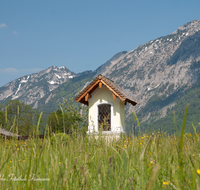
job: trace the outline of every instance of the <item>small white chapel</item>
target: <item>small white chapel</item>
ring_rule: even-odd
[[[124,132],[125,120],[125,106],[127,102],[135,106],[137,103],[131,98],[116,84],[111,80],[102,75],[98,75],[92,82],[81,91],[75,99],[76,102],[79,102],[89,106],[88,124],[88,130],[87,134],[90,135],[94,134],[98,135],[100,131],[106,135],[119,135]]]

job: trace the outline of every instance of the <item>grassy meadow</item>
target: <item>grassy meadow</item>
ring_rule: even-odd
[[[73,131],[71,135],[62,134],[50,135],[48,127],[44,139],[33,138],[26,140],[7,139],[0,136],[0,189],[24,190],[28,189],[47,189],[51,190],[56,189],[111,189],[115,190],[128,189],[146,190],[153,189],[189,189],[200,190],[200,135],[196,133],[196,129],[193,125],[194,133],[185,133],[185,128],[187,109],[184,119],[181,134],[175,134],[170,136],[162,132],[145,134],[141,134],[137,136],[131,136],[123,135],[119,140],[106,140],[102,135],[97,139],[79,132]],[[37,132],[39,128],[39,120],[38,123]]]
[[[182,138],[175,136],[167,136],[164,134],[155,134],[151,134],[135,137],[136,138],[124,136],[119,141],[106,141],[103,137],[96,140],[91,137],[90,139],[86,136],[74,134],[67,140],[63,141],[56,137],[53,142],[48,136],[44,139],[31,139],[24,141],[1,139],[0,148],[1,157],[0,158],[0,189],[54,189],[200,189],[200,138],[199,134],[194,135],[188,134],[183,134],[183,143],[181,147],[180,143]]]

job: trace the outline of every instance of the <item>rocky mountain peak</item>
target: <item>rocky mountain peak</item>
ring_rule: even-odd
[[[184,86],[189,86],[194,83],[197,79],[198,74],[191,71],[190,67],[193,61],[197,61],[200,60],[200,52],[199,54],[200,47],[199,42],[200,38],[199,33],[200,25],[200,21],[195,20],[179,28],[174,32],[166,36],[161,37],[150,41],[125,54],[106,74],[107,77],[112,79],[118,84],[139,104],[135,107],[135,111],[140,111],[142,107],[144,107],[150,99],[152,97],[156,94],[166,98]]]
[[[116,54],[109,60],[94,71],[87,71],[82,73],[76,74],[67,69],[65,66],[60,67],[54,66],[48,68],[38,73],[23,77],[15,80],[0,89],[0,101],[4,101],[8,99],[13,99],[18,98],[28,104],[32,104],[34,108],[38,108],[38,100],[46,106],[52,101],[56,101],[58,104],[58,96],[61,101],[62,99],[62,95],[56,96],[57,90],[63,85],[67,84],[66,90],[69,90],[68,86],[70,86],[70,92],[67,92],[68,94],[77,92],[78,88],[80,88],[94,77],[100,74],[104,75],[114,81],[131,97],[138,103],[136,107],[134,107],[134,111],[139,112],[142,110],[150,115],[153,112],[161,111],[161,118],[166,114],[167,109],[175,105],[178,92],[183,92],[194,84],[200,76],[200,44],[200,20],[194,20],[180,27],[174,32],[168,35],[157,38],[139,46],[136,48],[128,52],[124,51]],[[130,113],[133,107],[131,106],[126,106],[126,113]],[[151,102],[155,102],[159,98],[159,105],[156,106]],[[71,79],[71,83],[64,83]],[[148,120],[149,116],[142,120]],[[166,102],[161,104],[160,102]]]
[[[121,52],[120,52],[116,54],[110,59],[105,63],[99,67],[94,71],[94,77],[98,76],[99,74],[106,75],[106,73],[108,73],[111,68],[121,59],[122,59],[122,58],[127,52],[128,51],[123,51]]]
[[[192,21],[187,23],[182,26],[178,27],[178,29],[171,34],[177,34],[182,32],[185,33],[183,32],[188,32],[189,34],[189,32],[193,33],[199,31],[200,29],[200,20],[194,20]],[[183,34],[183,35],[187,35],[185,34],[187,33]]]
[[[7,100],[8,99],[18,99],[26,103],[27,104],[31,104],[35,102],[41,98],[49,92],[55,89],[60,85],[70,79],[75,77],[77,75],[76,74],[72,72],[65,66],[60,67],[54,66],[52,66],[48,68],[37,73],[31,74],[17,79],[0,88],[0,101],[2,102]]]

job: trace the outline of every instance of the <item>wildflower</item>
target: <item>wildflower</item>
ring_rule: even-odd
[[[12,161],[9,162],[12,163]]]
[[[61,164],[61,162],[58,163]]]
[[[125,144],[124,146],[125,150],[127,147]]]
[[[195,156],[195,154],[192,155]]]
[[[19,148],[16,149],[19,150]]]
[[[17,144],[14,145],[17,146]]]
[[[17,160],[20,162],[22,160]]]
[[[199,174],[200,176],[200,169],[197,169],[197,174]]]
[[[25,160],[22,161],[25,162]]]
[[[144,137],[141,138],[144,139]]]
[[[152,164],[155,162],[153,161],[149,162]]]
[[[151,164],[148,164],[148,166],[151,166]]]
[[[163,182],[163,185],[169,185],[169,182]]]

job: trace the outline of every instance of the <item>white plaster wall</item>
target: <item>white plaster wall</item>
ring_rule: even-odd
[[[122,132],[123,130],[125,116],[124,109],[124,102],[123,102],[118,98],[114,101],[112,96],[112,92],[104,86],[103,85],[101,89],[99,88],[97,89],[91,94],[92,96],[93,97],[88,100],[89,102],[89,123],[88,130],[90,133],[94,132],[98,132],[98,122],[97,118],[98,112],[98,105],[103,103],[107,103],[111,104],[111,131],[114,132]]]

